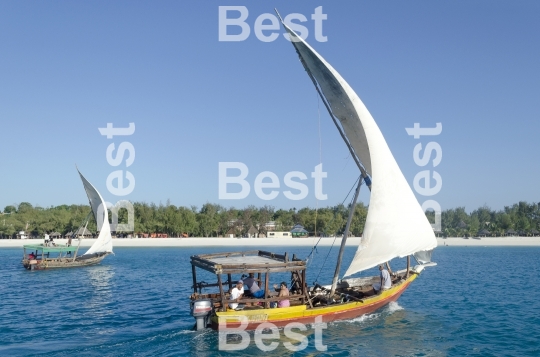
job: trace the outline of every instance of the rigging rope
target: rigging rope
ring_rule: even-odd
[[[318,124],[319,144],[319,164],[322,164],[322,145],[320,121],[320,98],[316,93],[317,101],[318,120]],[[315,226],[314,232],[315,230],[315,238],[316,240],[317,231],[317,227],[318,207],[318,199],[316,194],[316,204],[315,221],[314,228]]]
[[[334,238],[334,240],[326,257],[321,267],[315,280],[314,285],[317,283],[318,279],[323,268],[334,245],[337,238],[337,233]],[[315,255],[314,253],[317,252],[317,246],[320,242],[324,234],[319,238],[319,239],[306,259],[309,264],[309,260],[310,256]],[[359,180],[363,180],[361,175],[354,183],[350,190],[342,202],[341,205],[345,204],[344,203],[347,199],[352,191],[356,186]],[[334,221],[335,218],[337,214],[337,210],[334,214],[334,216],[327,225],[327,226]],[[326,234],[326,230],[322,232]]]

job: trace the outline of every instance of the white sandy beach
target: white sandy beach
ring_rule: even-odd
[[[246,247],[273,246],[277,247],[312,246],[317,242],[318,238],[241,238],[212,238],[193,237],[189,238],[152,238],[114,239],[113,243],[114,247],[210,247],[214,246],[219,247]],[[540,237],[489,237],[487,238],[471,238],[467,239],[461,238],[437,238],[439,247],[450,246],[540,246]],[[21,247],[27,244],[41,244],[44,240],[34,239],[4,239],[0,241],[0,247]],[[358,246],[361,240],[359,237],[352,237],[347,240],[347,246]],[[318,246],[331,246],[335,238],[322,238]],[[82,247],[90,247],[95,241],[95,239],[84,239],[81,244]],[[58,244],[66,244],[67,239],[59,239],[54,241]],[[336,238],[334,245],[338,247],[341,243],[341,238]]]
[[[540,246],[540,237],[484,237],[482,238],[437,238],[438,244],[439,247],[450,246]]]
[[[234,247],[240,246],[245,247],[272,246],[308,246],[310,247],[317,243],[318,238],[219,238],[194,237],[188,238],[124,238],[113,239],[113,247],[209,247],[213,246]],[[44,240],[34,239],[28,239],[22,240],[15,239],[11,240],[0,240],[0,247],[21,247],[27,244],[41,244]],[[322,238],[318,246],[330,246],[334,242],[334,238]],[[352,237],[347,240],[347,246],[357,246],[362,238]],[[95,241],[95,239],[84,239],[81,243],[81,247],[90,247]],[[55,242],[61,245],[66,244],[67,239],[56,239]],[[338,247],[341,243],[341,238],[337,238],[334,243]],[[78,241],[74,241],[75,246]]]

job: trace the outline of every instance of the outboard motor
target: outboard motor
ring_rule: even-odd
[[[196,327],[195,327],[197,331],[205,329],[209,323],[209,318],[213,309],[213,304],[211,299],[201,299],[199,300],[191,301],[191,314],[196,320]]]

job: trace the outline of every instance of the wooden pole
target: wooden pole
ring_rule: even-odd
[[[410,277],[409,276],[410,262],[410,255],[408,255],[407,258],[407,265],[406,278]]]
[[[270,272],[266,271],[265,276],[265,300],[269,298],[270,297],[269,286],[269,273]],[[270,302],[266,301],[265,304],[265,308],[270,308]]]
[[[331,298],[334,295],[336,288],[341,266],[344,250],[350,227],[354,213],[357,201],[362,183],[362,177],[360,177],[353,201],[352,200],[351,208],[347,222],[343,238],[341,244],[334,275],[330,295]]]
[[[196,273],[196,269],[194,265],[192,263],[192,273],[193,285],[194,293],[197,293],[197,286]]]
[[[222,283],[221,274],[217,274],[217,276],[219,287],[221,299],[222,307],[221,309],[224,313],[227,309],[224,291],[223,292],[223,287]]]
[[[232,277],[230,273],[228,275],[228,281],[229,289],[231,292],[232,288]]]
[[[391,270],[389,262],[386,262],[386,265],[389,273],[392,274],[392,270]]]
[[[79,240],[78,245],[72,260],[74,262],[77,256],[78,252],[82,239],[83,237],[84,239],[84,235],[86,231],[89,221],[90,213],[87,217],[87,219],[83,232],[82,238],[80,236]],[[79,228],[80,230],[80,227]]]
[[[301,287],[301,293],[304,297],[308,297],[307,285],[306,280],[306,271],[305,269],[301,271],[301,280],[302,280],[300,285]],[[302,302],[304,304],[305,304],[305,300],[303,297]]]
[[[73,260],[73,263],[76,259],[78,252],[81,242],[82,239],[80,237],[79,240],[77,247],[73,256],[72,262]]]

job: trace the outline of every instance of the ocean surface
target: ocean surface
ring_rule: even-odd
[[[188,298],[191,292],[191,272],[189,257],[194,254],[227,251],[231,248],[115,248],[115,256],[109,256],[99,265],[91,267],[30,272],[23,269],[21,263],[22,249],[0,248],[0,356],[254,356],[262,353],[252,341],[246,350],[237,352],[220,351],[218,347],[218,333],[212,330],[193,332],[194,319],[190,316]],[[307,348],[293,353],[282,345],[286,339],[281,332],[280,345],[268,355],[287,356],[540,356],[540,248],[516,247],[439,247],[433,255],[439,266],[426,269],[397,302],[368,315],[353,320],[330,323],[322,333],[322,343],[328,347],[326,352],[317,351],[313,329],[304,332],[308,339]],[[321,247],[309,259],[308,282],[330,283],[338,248]],[[310,254],[311,247],[289,248],[288,252],[304,258]],[[345,264],[352,259],[355,249],[349,247],[345,254]],[[393,269],[402,268],[405,264],[403,260],[391,262]],[[274,247],[260,248],[282,254],[282,249]]]

